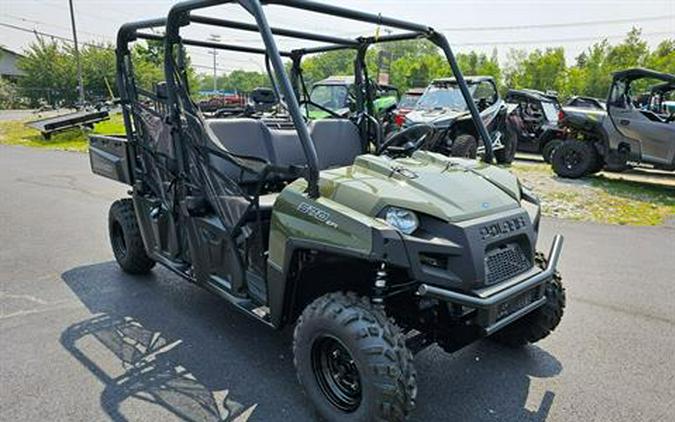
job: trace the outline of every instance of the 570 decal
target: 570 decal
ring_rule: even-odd
[[[336,228],[338,227],[337,223],[336,223],[329,218],[331,217],[330,213],[310,204],[302,202],[298,205],[297,209],[299,212],[307,215],[331,227]]]

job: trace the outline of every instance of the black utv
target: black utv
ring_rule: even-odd
[[[516,90],[512,89],[507,92],[505,100],[509,107],[507,122],[517,136],[517,151],[541,154],[546,162],[550,162],[552,151],[560,144],[563,134],[558,124],[561,107],[556,95],[529,89]]]
[[[408,127],[418,124],[429,124],[438,129],[437,138],[430,144],[429,149],[451,156],[474,158],[485,149],[484,142],[475,129],[467,103],[464,99],[455,78],[443,78],[432,81],[418,101],[414,110],[405,116],[403,127]],[[478,109],[491,138],[495,157],[498,163],[507,164],[513,161],[517,146],[517,138],[514,131],[506,124],[507,106],[499,94],[494,78],[490,76],[469,76],[465,79],[471,93],[471,100]]]
[[[422,149],[436,129],[423,124],[399,131],[382,143],[382,126],[371,113],[373,96],[363,70],[367,51],[372,44],[408,39],[428,39],[444,52],[477,133],[487,140],[489,136],[445,37],[428,26],[308,1],[284,0],[262,2],[398,29],[394,34],[351,39],[270,26],[259,0],[233,0],[253,17],[255,24],[216,18],[211,8],[229,1],[193,0],[175,4],[166,18],[127,24],[119,30],[117,45],[117,82],[121,97],[127,137],[91,136],[90,159],[94,173],[128,184],[130,197],[118,200],[110,207],[108,223],[113,253],[123,271],[142,275],[158,263],[188,281],[211,291],[267,327],[294,326],[293,354],[299,380],[322,418],[333,421],[404,421],[415,405],[418,384],[411,354],[435,343],[450,353],[486,336],[507,346],[523,346],[548,336],[560,322],[565,304],[565,292],[556,269],[563,237],[555,236],[547,257],[536,249],[541,213],[537,199],[510,172],[485,162],[445,156]],[[264,56],[277,103],[273,110],[240,117],[205,119],[191,98],[185,46],[251,53]],[[302,97],[297,78],[289,78],[283,58],[289,58],[298,76],[302,55],[348,47],[355,51],[354,114],[311,120],[301,110]],[[152,88],[137,85],[130,43],[136,40],[163,40],[165,83]],[[184,32],[192,24],[260,33],[264,48],[190,39]],[[320,42],[318,47],[289,51],[278,49],[274,35]],[[486,144],[484,161],[491,161],[491,144]]]
[[[633,92],[646,84],[655,84],[659,87],[666,87],[675,83],[675,75],[639,68],[633,68],[614,73],[606,105],[606,110],[569,107],[564,107],[560,123],[565,131],[564,142],[555,149],[552,158],[552,169],[561,177],[576,178],[595,173],[605,168],[609,170],[620,170],[639,165],[646,165],[653,168],[671,171],[675,171],[675,113],[671,112],[665,115],[665,108],[651,109],[648,105],[642,106],[636,102],[637,95]]]

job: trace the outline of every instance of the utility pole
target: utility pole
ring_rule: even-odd
[[[213,56],[213,87],[214,95],[217,91],[217,51],[214,47],[211,53]],[[220,40],[220,35],[214,34],[210,34],[208,40],[214,42],[219,42]]]
[[[73,34],[74,50],[77,67],[78,86],[79,94],[79,102],[83,105],[85,100],[84,91],[82,68],[79,51],[78,44],[77,34],[75,21],[73,4],[73,0],[69,0],[69,4],[72,30]]]

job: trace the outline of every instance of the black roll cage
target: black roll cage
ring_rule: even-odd
[[[174,77],[182,70],[177,68],[175,45],[186,45],[255,54],[266,55],[269,75],[278,93],[285,99],[286,107],[296,129],[308,166],[305,177],[308,183],[308,194],[312,197],[319,197],[318,181],[319,171],[318,158],[298,103],[301,73],[300,63],[304,55],[347,49],[356,49],[355,80],[357,87],[357,113],[364,113],[367,121],[372,119],[372,99],[365,92],[364,76],[366,51],[372,44],[426,38],[443,51],[460,88],[480,137],[485,140],[485,161],[492,162],[493,155],[491,138],[481,119],[455,57],[447,40],[443,35],[430,27],[406,21],[311,1],[297,0],[188,0],[176,4],[171,8],[167,18],[145,20],[124,24],[118,32],[117,45],[118,86],[122,105],[126,105],[137,96],[137,89],[132,79],[129,43],[138,39],[164,40],[164,69],[166,80],[170,123],[175,128],[173,136],[177,154],[178,171],[182,174],[186,173],[184,152],[180,142],[181,120],[180,101],[177,93],[181,88]],[[263,11],[263,5],[276,5],[348,19],[406,31],[401,33],[379,36],[367,36],[350,39],[302,31],[271,27]],[[258,48],[208,41],[180,38],[180,28],[194,23],[260,33],[265,48]],[[195,10],[231,3],[237,3],[255,18],[256,24],[245,23],[192,14]],[[274,35],[327,43],[320,46],[298,49],[288,52],[278,50]],[[287,75],[281,57],[289,57],[292,61],[292,80]],[[165,27],[165,36],[139,31],[155,29]],[[133,128],[129,113],[123,113],[126,127]],[[127,135],[131,141],[131,131],[127,129]],[[183,59],[179,53],[178,64]],[[363,109],[364,102],[368,110]]]
[[[606,104],[607,113],[611,118],[610,108],[617,106],[611,102],[615,89],[618,87],[619,82],[624,84],[624,91],[627,91],[634,81],[641,79],[653,79],[663,81],[663,83],[655,85],[652,88],[667,90],[667,87],[675,85],[675,75],[655,71],[650,69],[640,68],[632,68],[613,73],[613,77],[608,94]],[[650,91],[651,95],[655,95],[653,91]]]

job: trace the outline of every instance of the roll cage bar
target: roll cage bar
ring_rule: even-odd
[[[624,90],[627,90],[635,80],[648,78],[663,81],[663,83],[658,84],[651,88],[664,89],[675,84],[675,75],[655,71],[650,69],[640,68],[632,68],[612,73],[613,79],[608,93],[607,102],[606,100],[608,114],[611,116],[610,109],[616,105],[612,102],[612,97],[620,82],[621,83],[625,84]],[[651,95],[653,95],[655,91],[650,91]]]
[[[298,134],[308,167],[305,177],[308,183],[308,192],[311,197],[319,197],[318,181],[319,171],[318,158],[298,103],[299,91],[297,78],[299,74],[302,57],[306,55],[346,49],[355,49],[357,53],[355,76],[358,96],[363,96],[365,54],[371,44],[426,38],[442,50],[452,70],[479,134],[485,141],[485,161],[491,162],[493,155],[491,138],[481,119],[455,57],[447,40],[442,34],[427,26],[401,20],[311,1],[297,0],[188,0],[176,4],[171,8],[167,18],[145,20],[125,24],[119,30],[117,40],[118,85],[122,104],[127,104],[136,94],[136,87],[125,70],[131,66],[128,44],[137,39],[164,40],[164,69],[166,77],[168,104],[171,122],[176,129],[174,136],[176,146],[181,146],[178,138],[181,127],[180,101],[177,93],[181,87],[175,77],[180,71],[181,54],[177,66],[175,46],[185,45],[264,55],[268,60],[268,73],[275,87],[285,100],[288,111]],[[350,39],[289,29],[271,27],[263,11],[263,5],[276,5],[348,19],[406,31],[401,33],[379,36],[367,36]],[[184,38],[180,37],[180,28],[191,23],[200,24],[260,33],[265,48],[258,48]],[[195,10],[232,3],[238,4],[254,17],[256,24],[246,23],[192,14]],[[327,43],[319,46],[297,49],[289,52],[279,51],[273,35]],[[290,57],[293,62],[293,82],[287,75],[281,57]],[[181,173],[186,171],[182,152],[178,152],[178,166]],[[165,36],[140,31],[165,27]],[[357,99],[358,113],[363,113],[364,98]],[[128,113],[124,113],[125,127],[132,127]],[[372,114],[372,101],[368,106]]]
[[[675,83],[675,75],[655,71],[650,69],[640,68],[632,68],[613,73],[613,78],[616,82],[616,80],[632,81],[638,79],[646,78],[650,78],[660,80],[667,82]]]
[[[507,93],[505,97],[507,98],[512,97],[519,97],[517,96],[528,98],[534,101],[542,102],[557,103],[559,102],[556,96],[546,94],[546,93],[536,90],[523,89],[523,90],[510,89]]]

